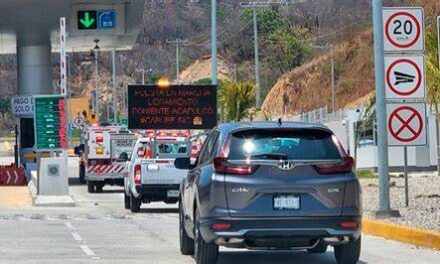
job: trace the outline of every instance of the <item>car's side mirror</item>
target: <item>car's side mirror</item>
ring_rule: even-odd
[[[80,144],[80,145],[74,148],[74,151],[75,155],[82,155],[82,152],[83,154],[85,150],[85,146],[84,144]]]
[[[193,168],[193,165],[191,165],[191,161],[190,158],[176,158],[174,162],[175,167],[178,169],[185,170],[189,170]]]
[[[125,162],[129,160],[128,155],[126,152],[124,152],[120,154],[119,159],[120,161],[124,161]]]

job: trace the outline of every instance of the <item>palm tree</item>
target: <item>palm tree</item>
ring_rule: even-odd
[[[240,121],[246,116],[247,110],[255,105],[255,85],[249,82],[235,82],[227,80],[220,83],[219,88],[219,104],[224,106],[227,121]]]

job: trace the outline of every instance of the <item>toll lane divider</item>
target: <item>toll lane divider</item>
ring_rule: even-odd
[[[365,234],[382,237],[388,239],[410,244],[422,247],[440,250],[440,233],[434,232],[427,230],[413,228],[409,227],[386,222],[377,220],[364,219],[362,222],[362,232]]]
[[[1,185],[10,186],[22,186],[26,185],[25,171],[24,168],[19,168],[12,166],[0,166],[0,187]]]

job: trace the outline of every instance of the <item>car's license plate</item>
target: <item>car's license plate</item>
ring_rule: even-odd
[[[300,196],[294,195],[275,195],[273,199],[273,205],[274,209],[279,210],[300,210]]]
[[[167,197],[171,198],[175,198],[179,197],[179,191],[177,190],[168,190],[167,193]]]

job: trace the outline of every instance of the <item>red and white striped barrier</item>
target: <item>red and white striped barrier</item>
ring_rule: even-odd
[[[124,172],[125,166],[121,165],[89,165],[87,168],[87,173],[92,174],[111,174],[115,173],[115,174]]]

